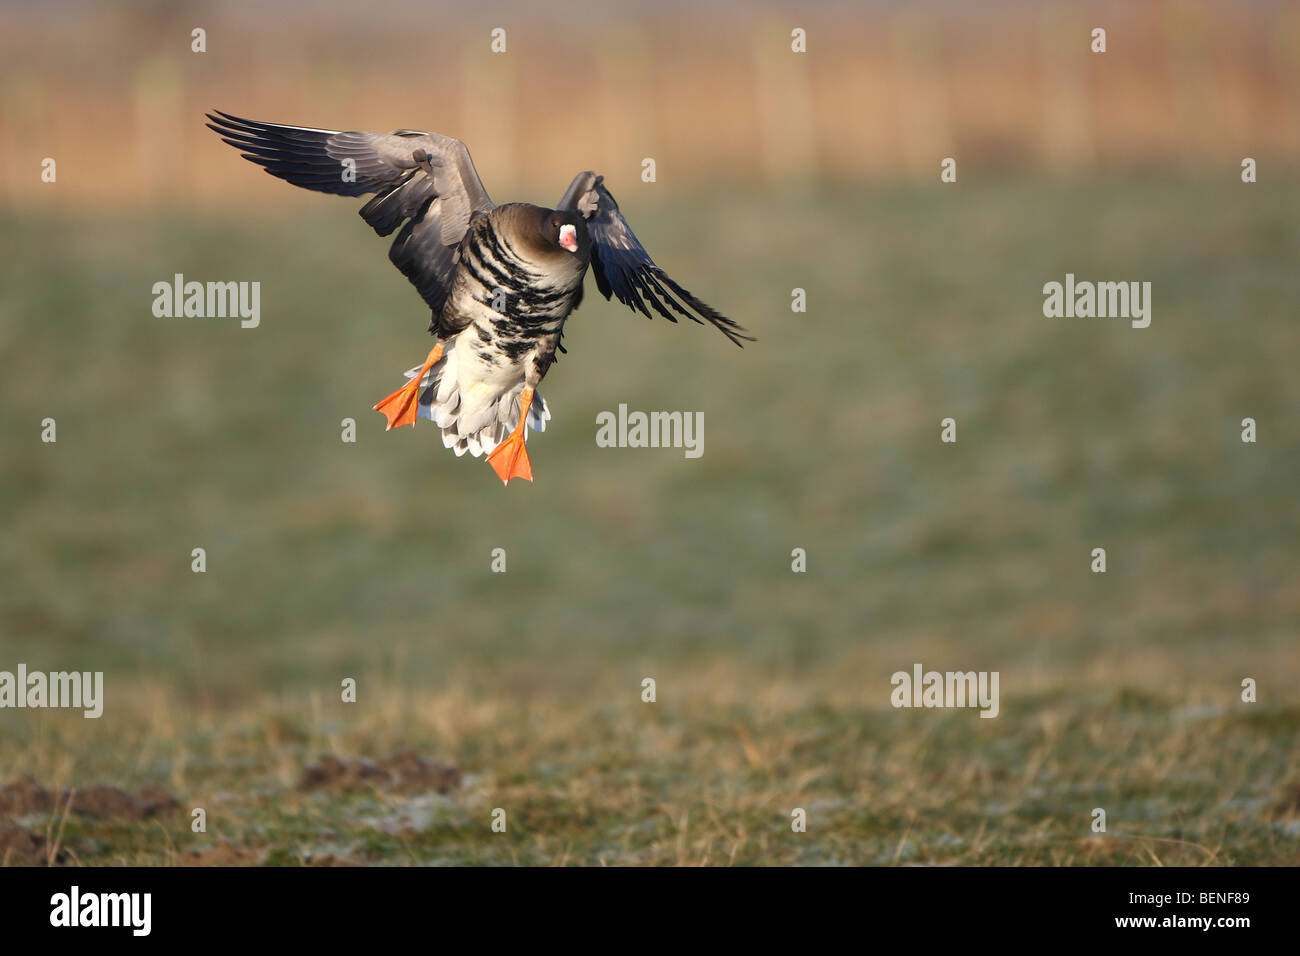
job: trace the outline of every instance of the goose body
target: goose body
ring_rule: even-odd
[[[502,205],[474,219],[458,247],[459,263],[436,326],[448,337],[440,360],[422,374],[417,415],[434,421],[442,430],[444,444],[458,454],[489,454],[520,419],[520,396],[531,380],[538,383],[553,362],[565,321],[577,304],[590,259],[590,243],[581,217],[566,216],[527,203]],[[520,240],[535,224],[546,230],[553,216],[557,227],[567,221],[583,239],[576,254],[557,246]],[[550,415],[541,396],[535,393],[528,425],[535,431],[543,431]],[[418,366],[407,373],[410,379],[422,372]]]

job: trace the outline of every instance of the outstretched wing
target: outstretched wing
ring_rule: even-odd
[[[592,241],[592,261],[598,288],[608,300],[613,294],[623,303],[651,318],[646,302],[662,316],[675,323],[677,319],[669,309],[699,324],[710,323],[737,345],[742,346],[742,340],[755,341],[740,325],[710,307],[674,281],[654,262],[631,230],[612,196],[603,184],[603,177],[589,171],[576,176],[556,208],[580,213],[586,220]]]
[[[376,194],[359,212],[381,237],[401,227],[388,255],[437,314],[447,296],[455,264],[455,249],[463,237],[474,214],[494,208],[463,142],[430,132],[398,130],[388,134],[316,129],[257,122],[218,111],[208,114],[209,126],[247,159],[265,168],[270,174],[306,189],[346,196]]]

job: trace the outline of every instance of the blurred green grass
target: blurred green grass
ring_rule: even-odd
[[[1144,181],[1018,184],[817,194],[674,196],[670,208],[619,195],[638,234],[672,276],[759,336],[742,352],[709,329],[647,320],[590,292],[542,389],[555,417],[530,443],[537,481],[503,489],[483,461],[453,458],[428,425],[387,435],[371,408],[426,351],[427,312],[349,205],[312,196],[263,218],[167,216],[0,219],[0,412],[6,533],[0,540],[0,668],[105,670],[109,707],[98,723],[55,712],[0,711],[0,766],[56,784],[164,779],[192,806],[224,793],[225,832],[272,862],[290,862],[333,840],[357,860],[469,862],[1281,862],[1295,859],[1299,658],[1295,652],[1299,384],[1296,380],[1297,188]],[[320,750],[374,754],[402,744],[464,766],[469,782],[412,835],[391,838],[359,822],[383,796],[267,798]],[[928,668],[1001,671],[1002,717],[890,710],[888,675],[919,660]],[[150,287],[179,271],[188,279],[261,281],[262,326],[245,331],[235,320],[154,319]],[[1043,318],[1041,286],[1069,272],[1082,279],[1152,281],[1153,324]],[[594,416],[619,404],[705,413],[705,454],[596,447]],[[115,832],[74,821],[67,836],[84,860],[178,860],[156,827]],[[523,822],[495,844],[487,810],[519,807]],[[1117,839],[1087,838],[1091,807],[1108,806]],[[810,833],[790,835],[789,807],[810,807]],[[336,704],[341,677],[360,678],[358,704]],[[1244,676],[1260,680],[1260,704],[1239,702]],[[1109,573],[1089,573],[1091,548],[1107,548]],[[939,421],[957,419],[958,444],[940,444]],[[642,677],[657,678],[659,702],[640,703]],[[808,314],[790,313],[792,288],[808,290]],[[1245,416],[1259,421],[1258,444],[1238,440]],[[808,574],[790,573],[793,547],[808,550]],[[58,420],[58,444],[40,443],[44,417]],[[509,572],[490,573],[491,549],[505,548]],[[339,441],[342,418],[357,419],[357,443]],[[207,573],[190,572],[192,548],[207,549]]]

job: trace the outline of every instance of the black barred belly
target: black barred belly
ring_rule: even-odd
[[[484,229],[475,235],[476,242],[467,243],[462,249],[462,265],[470,281],[465,284],[473,303],[466,303],[456,310],[471,317],[479,358],[494,364],[518,364],[530,353],[537,353],[538,372],[543,375],[551,363],[565,319],[571,311],[576,292],[582,280],[582,273],[566,282],[538,272],[500,242],[494,231]]]

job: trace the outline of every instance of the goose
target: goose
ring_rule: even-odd
[[[436,340],[422,363],[406,372],[407,382],[372,407],[387,417],[387,431],[428,419],[440,428],[444,445],[459,455],[485,456],[502,482],[534,479],[526,444],[527,430],[543,431],[551,413],[537,388],[554,361],[567,317],[582,303],[584,279],[590,267],[600,293],[650,317],[650,308],[674,324],[681,315],[698,324],[710,323],[738,347],[754,339],[745,329],[684,289],[657,266],[628,225],[602,176],[588,170],[577,174],[554,209],[517,201],[497,206],[489,197],[463,141],[438,133],[401,129],[386,134],[322,129],[258,122],[214,109],[206,126],[268,173],[304,189],[345,196],[375,195],[360,208],[360,216],[382,237],[397,232],[388,256],[433,311],[428,331]]]

